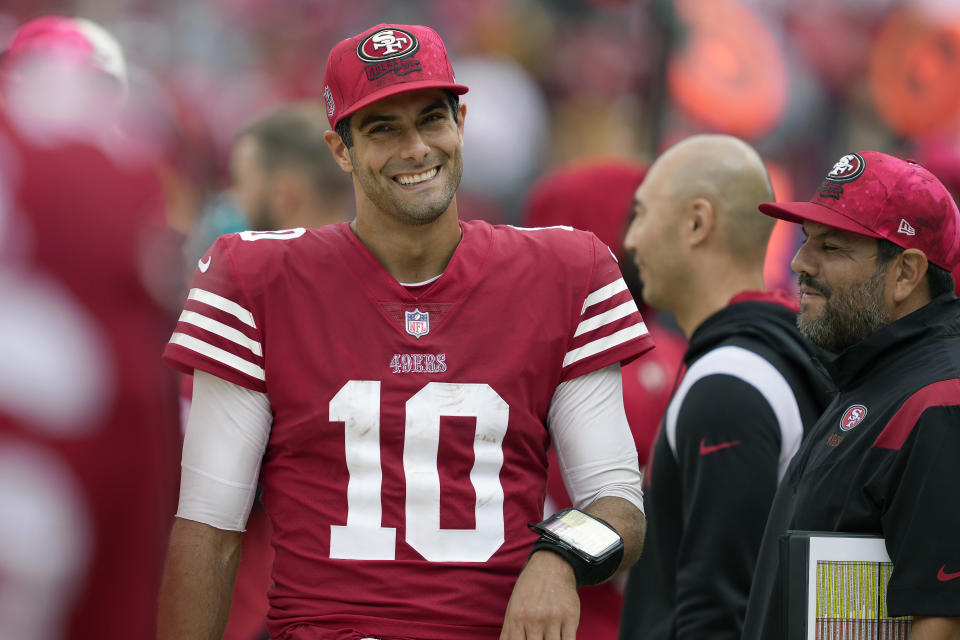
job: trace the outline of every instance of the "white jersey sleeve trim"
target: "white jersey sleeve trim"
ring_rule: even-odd
[[[585,298],[581,313],[583,313],[588,308],[610,298],[623,291],[627,290],[627,283],[621,278],[592,292]]]
[[[603,338],[595,340],[575,349],[568,351],[561,366],[565,367],[581,360],[649,333],[644,321],[622,329]]]
[[[564,382],[558,385],[548,411],[547,422],[565,486],[574,506],[582,509],[602,497],[615,496],[627,500],[643,511],[642,481],[635,444],[626,416],[623,401],[621,371],[619,363]]]
[[[253,328],[257,328],[253,316],[251,312],[233,301],[208,291],[197,288],[192,288],[188,294],[188,299],[194,300],[218,309],[235,317],[242,322]]]
[[[588,332],[595,330],[622,318],[626,317],[635,312],[640,313],[635,302],[632,299],[616,307],[586,320],[581,321],[574,335],[576,337]]]
[[[799,447],[803,434],[803,425],[799,408],[791,387],[781,373],[768,361],[750,350],[736,346],[724,346],[711,351],[695,362],[688,370],[670,402],[665,415],[666,438],[675,457],[677,453],[677,423],[680,409],[691,387],[702,378],[712,375],[726,375],[738,378],[759,391],[774,412],[781,434],[781,450],[778,462],[778,483],[785,473],[787,466]]]
[[[215,334],[248,349],[256,356],[263,356],[262,348],[259,342],[248,337],[241,332],[227,325],[203,315],[192,311],[184,310],[177,321],[188,323]]]
[[[184,437],[178,517],[207,524],[219,529],[243,531],[255,496],[261,462],[268,441],[273,418],[267,394],[250,390],[202,371],[195,371],[192,402]]]
[[[510,225],[505,225],[519,231],[539,231],[544,230],[557,229],[567,231],[572,231],[575,229],[573,227],[566,225],[540,226],[542,227],[526,227]]]
[[[242,358],[194,337],[175,331],[168,342],[180,346],[212,359],[257,379],[265,381],[265,372],[263,368]]]

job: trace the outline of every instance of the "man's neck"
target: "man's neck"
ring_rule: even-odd
[[[730,267],[725,270],[711,270],[709,274],[702,273],[693,279],[692,285],[683,295],[677,308],[672,311],[679,326],[688,339],[705,320],[718,311],[726,307],[734,296],[745,291],[759,291],[764,289],[762,270],[758,269],[753,272],[747,272]]]
[[[421,225],[411,225],[380,216],[373,220],[359,213],[349,227],[359,239],[398,282],[411,283],[422,282],[438,276],[444,271],[461,239],[462,234],[455,205],[451,204],[450,208],[432,223]]]

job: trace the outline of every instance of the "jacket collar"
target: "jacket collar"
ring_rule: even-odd
[[[951,292],[939,296],[923,307],[884,327],[868,337],[832,357],[825,358],[823,364],[838,388],[842,390],[848,388],[871,372],[899,359],[922,337],[930,337],[946,333],[960,334],[960,300]]]

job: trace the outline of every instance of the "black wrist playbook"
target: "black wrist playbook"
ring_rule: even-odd
[[[619,566],[624,553],[624,544],[622,538],[613,527],[601,519],[576,509],[564,509],[535,525],[528,525],[531,530],[541,534],[540,538],[534,545],[531,553],[542,550],[549,550],[563,557],[573,568],[578,587],[599,584],[614,574]]]

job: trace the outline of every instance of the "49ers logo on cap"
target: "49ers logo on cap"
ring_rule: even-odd
[[[364,39],[357,47],[357,54],[360,59],[370,63],[402,57],[413,53],[419,49],[419,41],[414,35],[407,31],[395,28],[380,30]]]
[[[826,177],[826,180],[837,182],[849,182],[856,179],[863,173],[865,165],[863,158],[858,153],[852,153],[843,156],[833,167]]]
[[[866,416],[868,412],[867,408],[861,404],[853,404],[844,413],[840,421],[840,429],[843,431],[849,431],[862,421]]]

